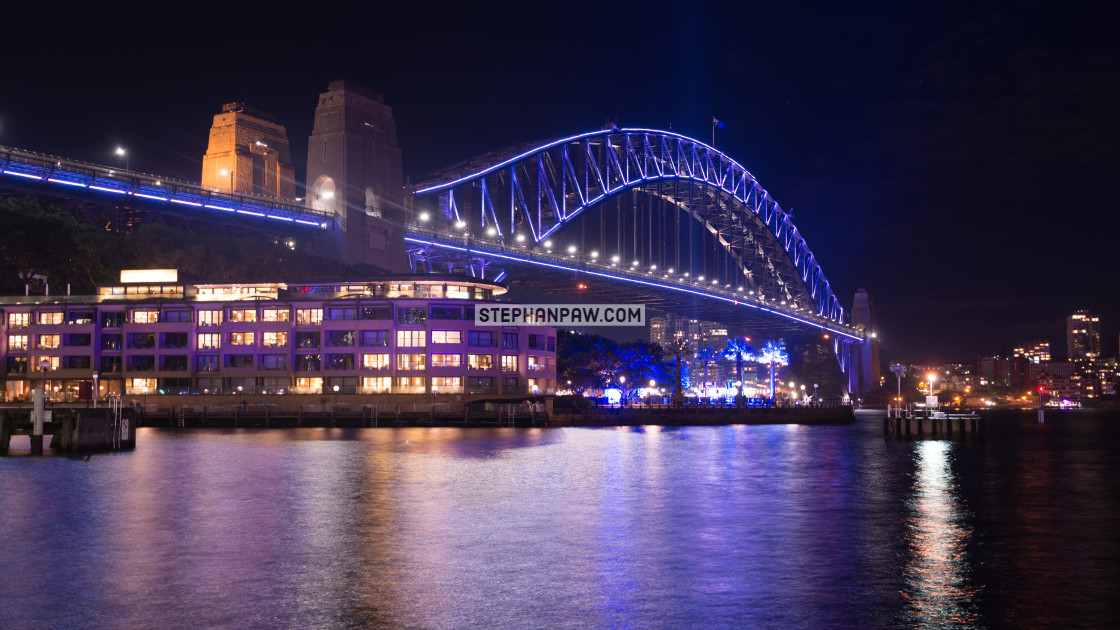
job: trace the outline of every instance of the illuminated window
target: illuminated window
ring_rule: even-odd
[[[60,312],[40,312],[37,319],[39,324],[46,325],[61,324],[63,321],[63,314]]]
[[[154,310],[139,310],[132,313],[132,323],[146,324],[159,323],[160,320],[158,311]]]
[[[289,321],[290,315],[290,310],[286,308],[281,309],[263,309],[261,315],[261,320],[267,322],[284,322]]]
[[[377,354],[362,354],[362,369],[387,369],[390,367],[389,354],[385,353],[381,353]]]
[[[297,393],[321,393],[322,387],[322,377],[304,377],[302,378],[297,378],[294,390]]]
[[[530,356],[527,359],[527,368],[529,372],[543,371],[548,368],[542,357]]]
[[[28,335],[8,335],[8,351],[26,351],[28,348]]]
[[[222,320],[222,312],[217,310],[198,311],[198,327],[213,326],[217,326],[221,324]]]
[[[397,330],[397,347],[425,347],[425,334],[423,330]]]
[[[468,354],[468,370],[488,370],[493,368],[493,355],[487,354]]]
[[[59,356],[37,356],[32,358],[32,366],[33,371],[43,371],[42,363],[45,359],[49,365],[48,370],[53,371],[59,369]]]
[[[322,309],[299,309],[297,312],[297,325],[319,325],[321,322],[323,317],[323,313]]]
[[[432,367],[461,367],[461,354],[431,354],[431,363]]]
[[[396,393],[425,393],[426,381],[425,377],[398,377],[396,385]]]
[[[420,353],[418,354],[397,354],[397,370],[425,370],[425,354]]]
[[[362,377],[362,386],[366,393],[390,393],[391,389],[391,377]]]
[[[461,331],[432,331],[432,344],[451,343],[461,343],[462,338]]]
[[[203,350],[216,349],[220,347],[220,334],[216,333],[200,333],[198,336],[198,349]]]
[[[8,324],[9,328],[25,328],[29,325],[30,317],[29,313],[9,313],[8,318]]]
[[[465,286],[449,285],[446,291],[446,297],[454,299],[469,299],[470,297],[469,288]]]
[[[518,357],[515,355],[502,355],[501,360],[501,370],[504,372],[514,372],[518,371]]]
[[[37,349],[54,349],[60,347],[60,335],[54,334],[47,334],[45,335],[38,335],[38,338],[36,346]]]
[[[253,322],[257,321],[257,314],[255,309],[230,309],[228,322]]]
[[[282,347],[288,345],[288,333],[283,331],[267,331],[262,333],[262,347]]]
[[[432,393],[462,393],[463,390],[461,377],[432,377]]]
[[[230,345],[237,346],[253,346],[255,341],[253,332],[231,332],[229,339]]]

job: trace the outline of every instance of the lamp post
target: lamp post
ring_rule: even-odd
[[[39,364],[40,369],[43,374],[43,379],[42,388],[43,388],[46,401],[49,402],[50,398],[50,388],[51,384],[48,375],[51,368],[51,362],[44,357]]]
[[[805,393],[806,387],[804,384],[800,385],[801,395],[802,404],[804,405],[805,403]]]
[[[814,404],[815,404],[819,405],[818,392],[818,383],[814,383],[814,393],[813,400]]]
[[[337,384],[332,387],[334,394],[334,411],[337,411],[338,404],[337,404],[339,389],[341,388]]]
[[[228,171],[224,168],[220,170],[220,174],[223,176],[229,175],[229,191],[232,195],[234,191],[233,172],[232,171]]]
[[[625,387],[626,377],[623,375],[619,377],[621,393],[621,406],[626,406],[626,398]]]
[[[93,387],[93,391],[92,395],[93,401],[93,408],[96,409],[98,400],[98,384],[99,374],[96,370],[92,372]]]
[[[239,396],[239,408],[242,412],[244,407],[243,400],[243,386],[238,384],[237,389]]]
[[[933,373],[927,374],[928,378],[929,395],[932,396],[934,395],[934,383],[937,377],[937,375]]]
[[[892,364],[890,367],[890,371],[896,375],[898,391],[897,400],[900,410],[902,405],[901,392],[901,377],[907,372],[907,366],[900,364]]]
[[[115,154],[124,158],[125,162],[125,173],[127,174],[129,171],[129,152],[124,148],[119,145],[116,149]]]

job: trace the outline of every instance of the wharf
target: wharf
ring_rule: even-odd
[[[696,406],[670,407],[644,407],[594,407],[556,410],[549,419],[552,426],[638,426],[642,425],[687,426],[790,424],[822,425],[847,424],[855,422],[853,407],[847,406],[813,407],[718,407]]]
[[[925,408],[918,409],[897,407],[888,407],[887,415],[884,419],[884,438],[889,439],[906,440],[917,439],[978,440],[984,438],[984,419],[976,410],[966,413],[954,413]]]
[[[48,410],[43,426],[42,436],[33,435],[34,427],[31,409],[0,409],[0,455],[8,454],[12,436],[23,435],[30,436],[32,441],[32,454],[41,454],[46,436],[51,436],[49,447],[58,452],[72,454],[133,449],[136,443],[136,424],[132,410],[69,408],[59,408]]]

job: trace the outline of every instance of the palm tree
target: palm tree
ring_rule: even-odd
[[[696,358],[702,363],[703,369],[703,383],[701,384],[701,388],[705,387],[709,382],[708,378],[709,362],[719,357],[720,353],[710,347],[704,347],[696,354]]]
[[[743,361],[756,361],[755,349],[747,343],[749,338],[728,338],[727,342],[727,346],[722,355],[730,359],[732,358],[736,359],[739,388],[737,399],[737,406],[742,406],[744,398],[743,393]]]
[[[674,338],[667,346],[666,350],[667,354],[675,358],[675,384],[674,405],[680,407],[683,401],[681,393],[681,362],[682,358],[686,359],[692,355],[692,351],[687,340],[683,338]]]
[[[757,357],[757,362],[768,364],[770,371],[770,398],[772,402],[775,397],[775,366],[781,366],[788,365],[789,359],[789,355],[785,350],[783,342],[779,341],[775,342],[771,341],[767,341]]]

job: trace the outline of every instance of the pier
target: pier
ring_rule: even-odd
[[[976,440],[984,438],[984,419],[977,411],[966,413],[952,413],[929,408],[912,408],[889,405],[883,429],[885,439],[908,440],[917,439]]]
[[[31,441],[31,455],[42,455],[45,445],[56,452],[72,454],[125,450],[136,448],[136,424],[132,410],[63,408],[47,410],[40,426],[35,420],[33,409],[10,409],[0,410],[0,455],[9,454],[12,436],[29,436]]]

